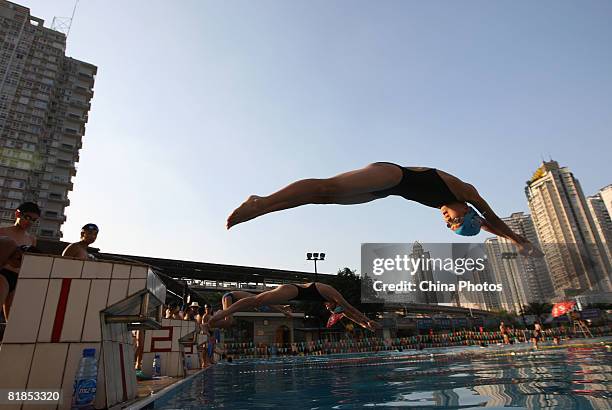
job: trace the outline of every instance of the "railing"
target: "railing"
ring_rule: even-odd
[[[500,332],[486,332],[462,331],[442,334],[426,335],[387,339],[378,338],[346,339],[335,341],[320,340],[308,342],[262,344],[246,343],[222,343],[226,354],[236,359],[263,358],[273,356],[302,356],[347,353],[355,353],[402,350],[451,347],[455,346],[483,346],[494,344],[503,343],[503,337]],[[569,328],[557,328],[543,330],[543,339],[562,338],[575,338],[579,335]],[[511,340],[518,342],[529,342],[532,332],[519,330],[509,334]],[[612,330],[610,326],[601,326],[590,329],[594,337],[606,336],[610,335]]]

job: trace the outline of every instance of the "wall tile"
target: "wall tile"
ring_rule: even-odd
[[[87,342],[96,342],[101,340],[101,334],[100,311],[105,309],[108,297],[110,284],[110,280],[100,280],[92,280],[88,304],[84,322],[82,341]]]
[[[167,375],[168,367],[168,358],[169,352],[159,352],[161,353],[156,353],[160,355],[160,359],[161,365],[160,364],[161,370],[161,375]]]
[[[113,266],[112,263],[99,262],[89,261],[85,261],[84,264],[82,274],[82,278],[101,279],[110,279]]]
[[[50,342],[58,303],[61,289],[62,279],[50,279],[49,282],[43,311],[37,339],[40,342]]]
[[[36,343],[49,280],[45,279],[19,279],[11,309],[11,320],[9,321],[5,331],[3,343]]]
[[[115,279],[129,279],[130,277],[131,265],[121,264],[119,264],[115,263],[114,265],[113,263],[112,278]]]
[[[45,389],[56,388],[61,385],[66,360],[66,356],[68,349],[68,344],[60,343],[38,343],[35,348],[32,364],[27,385],[27,389]],[[24,405],[24,409],[28,409],[34,407],[31,405]]]
[[[128,280],[113,279],[111,282],[108,301],[107,302],[107,306],[110,306],[121,300],[125,299],[127,295]]]
[[[117,374],[115,370],[118,359],[115,358],[115,352],[112,346],[116,343],[104,341],[103,344],[104,351],[103,358],[104,362],[105,382],[105,386],[107,398],[107,403],[109,407],[117,403],[117,392],[115,383]]]
[[[94,407],[98,409],[107,408],[106,401],[106,391],[105,374],[104,357],[103,359],[104,352],[102,351],[99,361],[98,372],[97,387],[96,398],[94,402]]]
[[[54,258],[53,266],[51,272],[51,278],[80,278],[82,273],[83,265],[83,261],[81,260],[68,259],[59,257]]]
[[[130,279],[129,283],[128,292],[128,296],[129,296],[141,290],[145,289],[146,285],[146,279]]]
[[[0,372],[0,385],[3,388],[17,388],[22,389],[27,384],[30,368],[35,347],[35,344],[9,344],[5,343],[1,345],[0,354],[0,363],[2,363],[2,369]]]
[[[130,278],[133,279],[137,278],[138,279],[147,279],[148,267],[142,266],[132,266],[131,269],[131,273]]]
[[[68,297],[66,313],[65,312],[63,327],[61,333],[60,341],[65,342],[80,342],[83,331],[83,324],[86,311],[91,280],[72,280],[69,296]]]
[[[19,278],[49,278],[51,270],[53,263],[53,257],[43,256],[37,256],[30,254],[25,254],[23,259],[19,274]]]
[[[142,370],[144,374],[148,377],[152,377],[152,365],[154,358],[154,353],[145,353],[143,354],[142,365]]]

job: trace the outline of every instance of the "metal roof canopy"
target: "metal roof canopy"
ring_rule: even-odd
[[[303,272],[245,266],[229,265],[199,262],[167,259],[139,256],[104,253],[103,255],[141,262],[152,266],[160,270],[165,274],[176,279],[227,282],[252,282],[256,283],[271,282],[309,282],[314,280],[314,273]]]

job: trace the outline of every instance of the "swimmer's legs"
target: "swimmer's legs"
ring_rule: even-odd
[[[399,183],[402,177],[402,171],[396,166],[389,164],[370,164],[364,168],[343,173],[328,179],[305,179],[293,183],[267,197],[251,196],[228,217],[227,225],[228,229],[237,224],[271,212],[287,209],[307,204],[327,204],[331,203],[346,204],[354,204],[368,202],[376,198],[370,193],[389,188]]]
[[[10,320],[9,319],[10,311],[12,303],[15,293],[15,291],[11,291],[13,292],[9,292],[5,299],[2,308],[3,306],[3,313],[6,321]]]
[[[4,312],[5,318],[7,318],[8,312],[9,309],[7,308],[8,304],[5,307],[5,303],[8,299],[9,293],[10,295],[9,288],[9,284],[5,277],[0,275],[0,309],[4,308]]]
[[[265,305],[278,305],[283,304],[290,300],[298,294],[297,288],[293,285],[286,284],[278,287],[273,290],[260,293],[256,296],[244,298],[239,300],[226,309],[216,312],[210,320],[208,324],[211,327],[216,327],[225,318],[239,311],[244,311]]]
[[[14,241],[7,237],[0,237],[0,268],[4,267],[17,253],[15,252],[21,252]],[[3,309],[5,319],[8,321],[11,306],[14,293],[9,291],[9,285],[8,281],[4,276],[0,276],[0,309]]]
[[[144,331],[145,330],[141,329],[136,331],[136,338],[135,361],[135,369],[141,369],[142,367],[142,360],[144,352],[144,346],[145,340],[144,342],[145,336]]]

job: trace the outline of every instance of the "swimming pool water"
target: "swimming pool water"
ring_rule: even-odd
[[[288,358],[216,365],[154,402],[155,409],[200,409],[209,408],[242,409],[274,408],[287,409],[345,409],[378,407],[389,408],[414,408],[459,409],[483,407],[492,408],[565,409],[612,409],[612,352],[602,344],[586,348],[575,348],[517,351],[514,355],[506,348],[481,349],[482,354],[474,353],[476,349],[465,349],[464,353],[438,354],[430,355],[433,351],[413,352]]]

